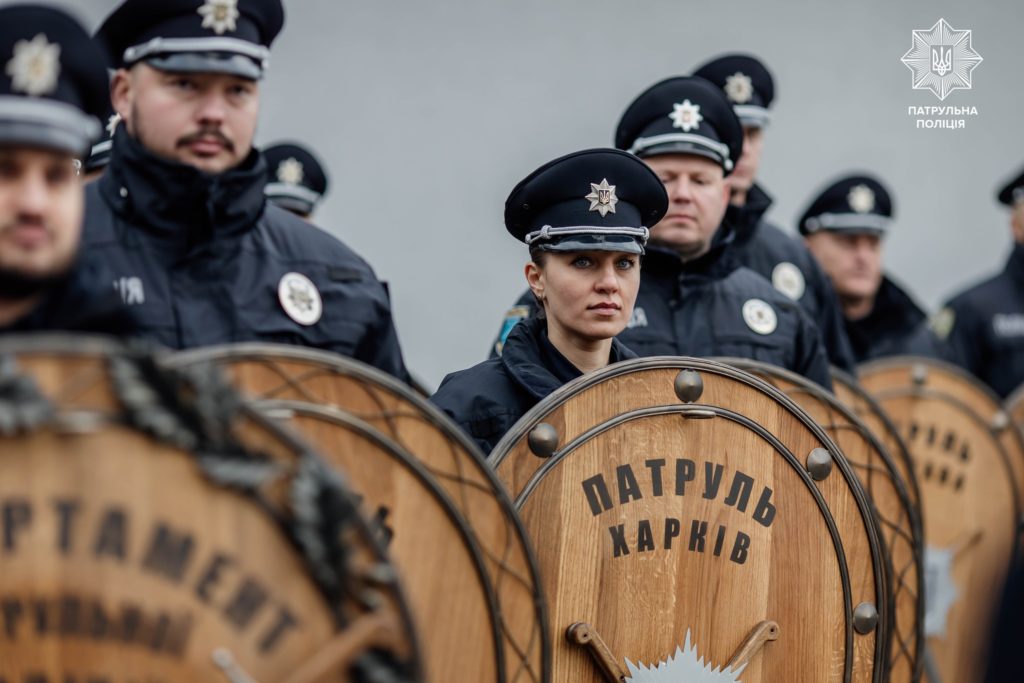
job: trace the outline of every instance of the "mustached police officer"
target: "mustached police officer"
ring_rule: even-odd
[[[123,121],[114,133],[109,166],[101,179],[88,187],[85,245],[109,262],[126,305],[136,309],[148,336],[174,349],[252,340],[307,345],[351,356],[403,379],[407,377],[392,319],[388,293],[362,258],[324,231],[310,229],[298,217],[264,200],[268,171],[265,159],[252,146],[260,99],[260,81],[268,62],[270,45],[284,24],[281,0],[125,0],[104,22],[96,36],[118,68],[111,84],[112,103]]]
[[[265,193],[269,201],[291,212],[307,221],[311,220],[313,212],[328,190],[328,178],[323,166],[310,149],[296,143],[279,143],[266,147],[263,151],[270,173],[270,182],[266,185]]]
[[[83,28],[64,12],[40,6],[11,5],[0,8],[0,332],[69,331],[123,334],[132,331],[131,323],[99,262],[82,259],[79,254],[84,190],[76,169],[76,160],[86,154],[101,130],[99,119],[107,105],[107,74],[103,57]]]
[[[1010,224],[1014,245],[1002,272],[969,288],[951,299],[935,318],[934,326],[938,334],[947,336],[956,358],[965,368],[985,382],[1004,398],[1024,382],[1024,171],[999,190],[998,201],[1010,209]]]
[[[883,273],[882,244],[892,222],[893,204],[890,194],[883,184],[874,177],[859,174],[840,177],[831,183],[814,198],[800,220],[799,229],[811,251],[829,275],[840,297],[848,335],[858,363],[886,356],[907,355],[948,358],[949,354],[930,328],[927,316],[906,291]]]
[[[615,137],[616,147],[639,156],[660,177],[669,195],[669,208],[664,218],[652,228],[633,317],[619,339],[640,356],[670,355],[749,358],[784,367],[831,389],[828,361],[818,329],[798,304],[774,288],[765,278],[739,264],[730,249],[735,234],[724,220],[730,197],[728,178],[741,154],[743,141],[742,125],[720,88],[699,77],[675,77],[655,84],[635,99],[620,119]],[[506,318],[502,334],[506,335],[533,306],[525,296]]]
[[[754,56],[742,54],[728,54],[712,59],[694,71],[694,75],[708,80],[722,88],[743,126],[743,152],[730,177],[731,200],[726,219],[735,231],[734,252],[740,263],[769,279],[778,290],[800,303],[819,327],[831,363],[847,371],[854,370],[853,352],[847,339],[837,298],[830,282],[804,244],[764,218],[774,200],[756,181],[760,166],[765,134],[772,117],[771,107],[775,96],[775,84],[772,75],[762,62]]]

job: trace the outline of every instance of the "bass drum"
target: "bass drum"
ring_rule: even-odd
[[[197,350],[174,355],[166,361],[176,367],[200,369],[214,365],[267,414],[281,418],[311,441],[362,498],[365,514],[377,520],[406,588],[423,641],[428,681],[439,683],[453,681],[532,683],[547,681],[548,642],[543,597],[531,546],[509,498],[473,444],[439,411],[393,378],[352,360],[319,351],[286,346],[249,344]]]
[[[645,358],[617,364],[569,383],[538,404],[497,444],[491,459],[510,491],[535,542],[556,641],[552,669],[552,680],[594,683],[604,680],[655,681],[882,681],[888,644],[885,560],[870,503],[851,468],[825,433],[787,397],[757,378],[720,363],[686,358]]]
[[[863,388],[871,393],[901,431],[914,461],[922,498],[922,513],[926,542],[925,562],[927,577],[925,632],[937,675],[940,681],[981,681],[992,635],[992,624],[1016,544],[1020,514],[1014,470],[993,426],[993,417],[1001,412],[995,396],[972,377],[952,365],[924,358],[890,358],[862,365],[858,372]]]
[[[921,499],[917,478],[909,451],[896,426],[874,398],[864,390],[853,376],[832,366],[831,371],[834,393],[841,402],[852,410],[857,416],[879,440],[890,455],[909,496],[913,507],[917,512],[920,521]]]
[[[857,474],[875,509],[888,557],[891,627],[892,636],[885,680],[892,683],[921,680],[922,668],[924,600],[923,533],[917,509],[912,501],[908,486],[891,454],[853,411],[814,382],[781,368],[751,360],[730,358],[723,361],[761,378],[784,393],[812,417],[838,446]],[[904,473],[910,477],[916,492],[912,470]]]
[[[0,570],[5,637],[0,640],[0,680],[37,682],[134,681],[224,683],[243,681],[294,683],[421,681],[412,621],[392,568],[338,477],[305,446],[243,404],[236,394],[209,377],[161,369],[145,352],[124,349],[113,342],[84,336],[4,337],[0,345],[0,509],[4,541]]]

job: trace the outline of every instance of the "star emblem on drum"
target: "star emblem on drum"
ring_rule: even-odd
[[[925,552],[925,611],[924,630],[926,636],[944,637],[949,611],[961,595],[952,575],[955,549],[926,547]]]
[[[733,102],[739,104],[743,104],[749,102],[753,95],[753,88],[751,78],[742,72],[739,72],[727,77],[724,90],[729,99]]]
[[[229,31],[235,31],[240,13],[237,8],[237,0],[207,0],[197,11],[203,18],[202,28],[210,28],[219,36]]]
[[[615,206],[619,201],[616,195],[616,186],[608,183],[607,179],[603,179],[599,184],[591,183],[591,192],[583,198],[590,201],[589,211],[598,211],[603,219],[607,214],[616,212]]]
[[[900,60],[912,71],[912,88],[930,90],[942,101],[952,92],[959,89],[971,89],[972,71],[984,60],[971,46],[971,30],[955,30],[941,17],[931,28],[912,31],[912,46]]]
[[[277,179],[284,184],[293,185],[300,185],[304,177],[304,168],[301,162],[293,158],[288,158],[280,163],[276,172]]]
[[[866,185],[862,184],[852,187],[848,194],[847,199],[849,205],[855,212],[863,214],[873,210],[876,202],[875,193]]]
[[[305,326],[313,325],[320,320],[323,312],[323,305],[321,295],[312,281],[303,274],[291,272],[281,278],[278,288],[279,301],[287,315],[295,322]]]
[[[635,664],[626,658],[628,673],[625,683],[678,683],[684,681],[688,683],[739,683],[738,677],[746,665],[740,666],[738,670],[716,668],[699,656],[695,645],[691,644],[690,632],[688,629],[683,647],[677,647],[675,654],[664,661],[651,665]]]
[[[38,96],[51,93],[56,89],[60,72],[60,58],[61,48],[59,44],[50,43],[45,35],[40,33],[31,40],[20,40],[15,43],[12,57],[6,66],[5,73],[12,78],[12,91],[22,92],[30,96]]]
[[[700,106],[696,104],[691,103],[688,98],[681,103],[673,104],[673,111],[669,116],[673,121],[673,126],[681,129],[686,132],[699,128],[700,122],[704,120],[700,112]]]

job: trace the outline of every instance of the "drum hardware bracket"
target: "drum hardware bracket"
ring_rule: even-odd
[[[618,664],[617,660],[601,637],[592,626],[586,623],[574,623],[566,630],[566,638],[571,643],[586,649],[590,653],[602,674],[609,683],[625,683],[626,675]]]
[[[816,481],[823,481],[829,476],[833,468],[833,459],[829,451],[823,448],[815,448],[808,454],[806,462],[806,468],[812,479]]]
[[[725,668],[728,671],[738,671],[747,665],[753,657],[767,642],[778,640],[780,629],[778,623],[770,620],[766,620],[757,624],[734,654]]]
[[[528,444],[531,451],[535,455],[542,458],[550,458],[556,451],[559,445],[560,437],[557,429],[549,423],[542,422],[533,427],[529,433],[528,438]]]
[[[221,647],[215,650],[212,654],[212,658],[214,663],[221,671],[230,683],[256,683],[255,679],[248,675],[235,660],[231,652],[226,648]]]
[[[679,411],[682,417],[689,419],[712,419],[717,416],[713,410],[693,407],[685,407]]]
[[[699,372],[689,369],[684,369],[679,372],[676,377],[674,383],[674,389],[678,398],[685,403],[695,403],[701,396],[704,389],[703,380]]]
[[[1010,424],[1010,420],[1006,412],[1001,410],[996,412],[993,416],[990,428],[994,434],[998,434],[1004,431]]]
[[[911,379],[916,387],[923,387],[928,378],[928,367],[923,364],[914,364],[911,368]]]
[[[876,627],[879,619],[879,615],[876,606],[869,602],[863,602],[854,609],[853,620],[854,628],[859,634],[864,635],[873,631]]]

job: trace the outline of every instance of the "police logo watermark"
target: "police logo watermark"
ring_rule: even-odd
[[[940,18],[931,28],[912,30],[912,46],[900,60],[912,71],[912,88],[916,90],[929,90],[942,102],[954,91],[972,89],[972,72],[983,60],[980,54],[972,47],[972,31],[954,29],[945,19]],[[911,106],[908,110],[909,115],[919,117],[917,121],[917,128],[936,128],[957,129],[966,127],[966,116],[977,116],[977,108],[972,106]]]
[[[764,335],[768,335],[774,332],[777,328],[777,316],[773,308],[767,303],[760,299],[750,299],[743,304],[742,313],[745,322],[751,330],[758,334]]]
[[[279,300],[285,312],[292,320],[301,325],[308,326],[315,324],[320,320],[323,310],[321,295],[312,281],[306,276],[299,273],[292,272],[284,275],[279,282],[278,290]]]
[[[591,192],[583,197],[590,202],[589,211],[597,211],[603,219],[607,214],[616,212],[615,206],[619,201],[615,192],[617,186],[609,185],[607,179],[603,179],[599,184],[591,183]]]
[[[791,262],[781,262],[774,267],[771,276],[771,282],[775,289],[784,294],[792,300],[797,301],[803,296],[806,288],[805,278],[799,268]]]
[[[972,71],[984,60],[971,46],[971,30],[956,30],[943,18],[929,29],[913,30],[912,35],[912,46],[900,60],[913,72],[912,87],[916,89],[928,89],[941,100],[945,100],[948,95],[958,89],[971,89]]]
[[[664,661],[649,665],[635,664],[626,658],[627,670],[626,683],[676,683],[685,681],[687,683],[739,683],[739,677],[746,665],[741,665],[735,671],[731,668],[715,667],[699,655],[695,644],[691,644],[691,636],[688,630],[682,647],[677,647],[673,655]]]

